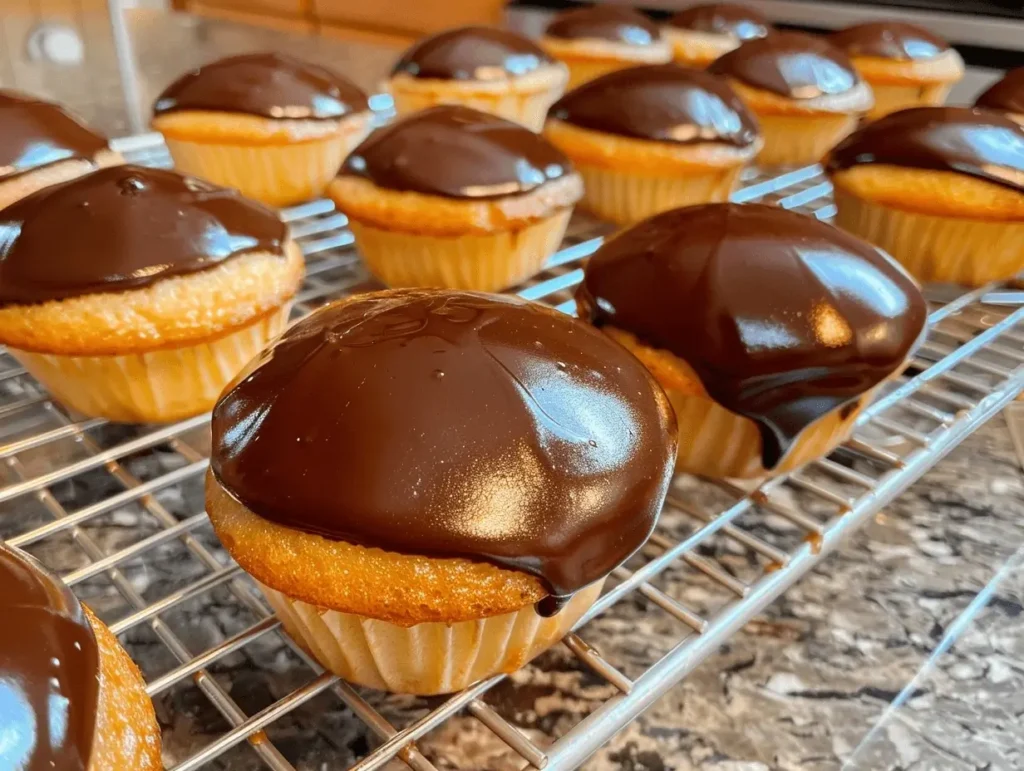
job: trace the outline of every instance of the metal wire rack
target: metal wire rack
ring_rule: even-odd
[[[543,742],[517,727],[515,714],[491,696],[507,678],[495,677],[445,699],[412,699],[355,688],[324,672],[287,638],[249,580],[218,545],[203,510],[202,478],[208,462],[208,414],[167,426],[117,426],[71,414],[47,395],[7,354],[0,358],[0,539],[29,551],[58,573],[118,634],[142,669],[161,718],[188,713],[188,728],[164,730],[165,762],[174,771],[215,768],[303,771],[314,769],[454,768],[451,760],[416,746],[452,719],[475,721],[502,741],[517,768],[576,769],[609,738],[679,681],[819,561],[844,537],[873,515],[1024,389],[1024,296],[990,285],[970,292],[931,289],[931,333],[904,376],[861,415],[855,436],[830,456],[756,488],[680,476],[673,485],[658,530],[642,553],[612,573],[607,590],[563,644],[570,654],[530,665],[514,679],[525,684],[542,666],[571,667],[604,686],[608,697],[574,726]],[[283,212],[307,257],[308,274],[295,309],[300,315],[331,299],[375,286],[359,265],[344,218],[329,202],[318,201]],[[543,273],[517,292],[571,313],[571,291],[581,278],[580,262],[600,245],[600,224],[580,220]],[[828,220],[834,212],[828,183],[815,166],[772,177],[749,175],[735,199],[771,202]],[[600,652],[604,620],[657,614],[660,627],[673,630],[674,646],[661,650]],[[119,142],[118,149],[138,163],[169,164],[159,137],[145,136]],[[246,687],[246,671],[272,672],[275,688]],[[365,749],[357,758],[331,738],[362,735]]]

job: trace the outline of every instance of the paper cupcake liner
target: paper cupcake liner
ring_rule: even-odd
[[[835,190],[836,215],[835,222],[840,227],[878,246],[889,253],[921,282],[949,282],[969,286],[980,286],[993,281],[1010,279],[1024,271],[1024,221],[996,221],[938,216],[904,211],[863,199],[837,186]]]
[[[602,580],[578,592],[560,612],[549,618],[539,616],[532,605],[515,612],[487,618],[453,623],[431,622],[405,627],[388,622],[322,608],[297,600],[261,584],[260,588],[278,615],[287,633],[325,668],[351,683],[399,693],[430,695],[454,692],[495,674],[512,672],[560,640],[600,595]]]
[[[78,412],[91,417],[101,417],[120,422],[171,422],[211,410],[223,387],[274,337],[284,330],[288,320],[290,305],[285,305],[257,321],[220,338],[194,345],[119,356],[70,356],[45,354],[9,349],[10,353],[59,401]]]
[[[689,175],[655,176],[591,166],[577,162],[577,170],[583,178],[585,191],[582,206],[598,217],[619,224],[631,224],[664,211],[679,207],[704,203],[727,201],[743,168],[742,164],[727,168],[708,167],[703,171],[696,168]]]
[[[560,58],[569,67],[569,79],[566,91],[571,90],[604,74],[626,68],[644,64],[644,61],[616,60],[597,60]]]
[[[921,106],[939,106],[944,104],[952,86],[945,83],[936,83],[917,85],[898,85],[869,82],[873,90],[875,101],[874,106],[867,116],[867,120],[875,120],[896,111]]]
[[[351,219],[350,226],[358,249],[367,268],[388,287],[438,287],[484,291],[498,291],[514,285],[534,275],[541,270],[546,260],[561,244],[572,210],[566,209],[519,230],[448,237],[385,230]]]
[[[671,46],[674,61],[682,66],[695,69],[705,69],[714,61],[729,51],[737,47],[739,43],[729,42],[728,36],[711,33],[701,33],[667,27],[661,32]]]
[[[757,114],[765,146],[756,158],[759,166],[803,166],[819,162],[831,149],[856,128],[859,116],[842,114],[772,115]]]

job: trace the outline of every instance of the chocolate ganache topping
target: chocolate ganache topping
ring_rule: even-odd
[[[242,113],[277,119],[301,119],[334,120],[369,109],[366,95],[347,79],[325,68],[279,53],[258,53],[230,57],[213,62],[185,74],[165,89],[156,101],[153,112],[156,116],[176,111],[193,110]]]
[[[831,34],[829,38],[832,44],[844,50],[849,56],[874,57],[901,60],[920,60],[933,58],[950,49],[948,42],[925,29],[914,25],[897,22],[870,22],[851,26]]]
[[[570,161],[544,138],[513,122],[462,106],[444,105],[417,112],[373,133],[346,158],[339,174],[363,177],[381,188],[454,198],[484,199],[526,193],[549,181],[562,177],[572,171]]]
[[[779,32],[764,38],[747,41],[732,51],[725,54],[711,64],[708,71],[714,74],[736,79],[746,85],[795,99],[807,99],[843,93],[855,87],[861,81],[847,55],[824,39],[801,33]]]
[[[97,153],[108,149],[107,140],[89,129],[58,105],[12,91],[0,90],[0,175],[21,173],[34,168],[70,159],[83,159],[93,161]]]
[[[976,106],[1016,114],[1024,115],[1024,67],[1020,67],[1006,73],[1006,75],[979,96],[975,104]]]
[[[29,556],[4,546],[0,546],[0,652],[0,736],[6,739],[0,746],[0,766],[6,769],[84,771],[90,767],[99,691],[99,652],[93,631],[80,603],[66,587]]]
[[[552,58],[533,42],[519,34],[491,27],[469,26],[444,31],[421,40],[408,49],[394,67],[393,74],[406,74],[417,78],[494,81],[527,74],[553,62]]]
[[[659,27],[644,14],[626,7],[607,5],[596,5],[563,12],[555,17],[546,28],[545,35],[552,37],[566,39],[596,39],[636,46],[647,46],[661,38]]]
[[[862,164],[881,164],[920,169],[957,172],[982,179],[1015,190],[1024,191],[1024,128],[996,111],[961,107],[919,107],[896,112],[863,127],[840,143],[830,154],[826,167],[831,171],[838,171]]]
[[[673,353],[692,367],[710,396],[722,406],[755,422],[761,433],[764,468],[775,468],[803,429],[832,410],[852,402],[896,371],[922,335],[928,311],[914,279],[880,250],[826,223],[776,207],[760,205],[711,204],[673,210],[650,218],[609,241],[591,257],[577,295],[581,318],[634,333],[642,343]]]
[[[220,484],[255,514],[285,526],[339,540],[401,553],[482,560],[538,576],[555,598],[564,598],[604,576],[634,552],[651,534],[674,468],[676,421],[663,394],[637,359],[599,332],[553,310],[515,297],[437,290],[404,290],[360,296],[325,308],[294,325],[254,367],[223,394],[213,412],[212,470]]]
[[[630,137],[679,143],[719,142],[745,148],[758,140],[759,130],[756,120],[724,80],[702,71],[687,69],[671,64],[633,67],[615,71],[585,83],[562,97],[550,110],[549,116],[580,127]]]
[[[669,24],[677,28],[712,34],[727,35],[740,41],[766,37],[772,30],[772,26],[764,16],[751,8],[741,5],[729,3],[713,3],[696,5],[681,11],[671,18]]]
[[[175,172],[128,165],[101,169],[74,180],[42,189],[0,211],[0,305],[38,303],[100,292],[119,291],[147,286],[166,277],[202,271],[240,254],[258,251],[282,255],[287,229],[274,212],[231,191]]]

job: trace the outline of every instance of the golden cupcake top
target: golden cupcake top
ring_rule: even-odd
[[[907,23],[891,21],[878,21],[854,25],[838,31],[829,36],[830,43],[844,50],[851,57],[870,57],[908,61],[933,59],[951,49],[947,41],[924,28]]]
[[[415,78],[453,80],[497,81],[527,74],[547,65],[553,64],[554,60],[532,41],[514,32],[491,27],[469,26],[444,31],[420,40],[405,52],[394,67],[392,75],[404,74]]]
[[[998,81],[980,95],[975,102],[975,106],[999,111],[1015,115],[1024,115],[1024,67],[1019,67],[1006,73],[1003,78]]]
[[[41,303],[100,292],[121,291],[150,285],[166,277],[202,271],[242,253],[261,252],[283,256],[288,231],[275,212],[232,191],[171,171],[127,165],[101,169],[74,180],[39,190],[0,211],[0,305]]]
[[[645,542],[652,531],[673,471],[677,430],[669,404],[644,367],[624,349],[598,331],[552,309],[513,297],[441,290],[400,290],[359,296],[328,306],[296,324],[224,392],[214,411],[211,469],[220,485],[254,514],[290,528],[340,541],[399,553],[483,561],[540,577],[553,598],[539,609],[551,613],[563,599],[606,575]]]
[[[576,297],[581,317],[599,326],[628,331],[646,345],[673,353],[693,369],[707,393],[722,406],[753,421],[760,428],[764,469],[774,468],[803,430],[831,411],[845,407],[898,370],[921,337],[928,317],[926,303],[913,279],[881,250],[815,218],[764,205],[709,204],[667,211],[619,233],[591,256]]]
[[[257,53],[230,57],[215,61],[185,74],[165,89],[156,100],[153,111],[156,116],[178,111],[205,111],[241,113],[276,119],[334,120],[369,109],[366,95],[346,78],[326,68],[306,62],[282,53]]]
[[[578,39],[593,39],[633,46],[648,46],[661,39],[659,26],[641,12],[626,7],[610,5],[596,5],[588,7],[570,10],[559,14],[550,22],[544,33],[550,37],[573,40]]]
[[[990,110],[962,107],[919,107],[896,112],[860,128],[832,150],[827,161],[827,170],[835,172],[867,164],[880,164],[909,168],[961,173],[1024,193],[1024,127],[1000,113]]]
[[[462,106],[444,105],[417,112],[373,133],[349,154],[338,174],[363,178],[382,188],[452,198],[489,199],[527,193],[551,181],[565,177],[573,171],[569,160],[547,140],[516,123]]]
[[[108,150],[107,139],[92,131],[59,105],[11,90],[0,90],[0,176],[22,173],[29,170],[70,159],[82,159],[92,162],[98,153]]]
[[[773,27],[763,15],[749,6],[730,3],[710,3],[694,5],[675,14],[669,21],[670,26],[680,29],[703,33],[722,35],[741,41],[765,37],[772,33]]]
[[[759,140],[759,129],[755,118],[724,80],[703,71],[687,69],[674,64],[631,67],[612,72],[585,83],[562,97],[549,111],[550,117],[584,128],[629,137],[684,144],[716,142],[747,148]]]

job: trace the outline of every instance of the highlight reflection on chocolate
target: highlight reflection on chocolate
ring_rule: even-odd
[[[393,75],[404,74],[418,78],[493,81],[527,74],[553,62],[552,58],[530,40],[516,33],[495,28],[470,26],[444,31],[421,40],[406,51],[393,68]]]
[[[630,8],[608,5],[597,5],[571,10],[558,14],[549,24],[545,32],[547,36],[566,39],[596,39],[636,46],[650,45],[661,38],[660,30],[654,22],[643,14]]]
[[[711,3],[697,5],[687,8],[672,17],[669,24],[676,28],[711,34],[726,35],[741,41],[766,37],[772,30],[772,26],[764,16],[752,8],[747,6],[729,3]]]
[[[360,296],[321,310],[294,325],[254,368],[222,396],[213,413],[212,470],[220,484],[254,513],[282,525],[343,541],[408,554],[480,560],[539,576],[554,597],[565,598],[606,575],[639,547],[651,533],[674,467],[675,423],[670,406],[645,369],[630,354],[596,330],[545,307],[512,297],[453,291],[407,290]],[[558,601],[542,602],[540,612],[555,612]]]
[[[814,218],[765,205],[710,204],[673,210],[650,218],[610,240],[591,257],[576,297],[582,319],[633,333],[643,344],[671,352],[691,366],[711,398],[726,408],[753,421],[761,431],[763,467],[773,469],[803,430],[827,413],[853,401],[891,375],[902,364],[924,330],[927,308],[918,286],[901,267],[875,247]]]
[[[15,174],[68,159],[83,159],[92,162],[97,154],[108,149],[107,140],[89,129],[58,105],[12,91],[0,89],[0,176]]]
[[[900,60],[923,60],[933,58],[949,50],[950,46],[945,40],[925,29],[914,25],[898,22],[887,21],[859,24],[837,31],[829,36],[830,42],[851,56],[872,57]]]

